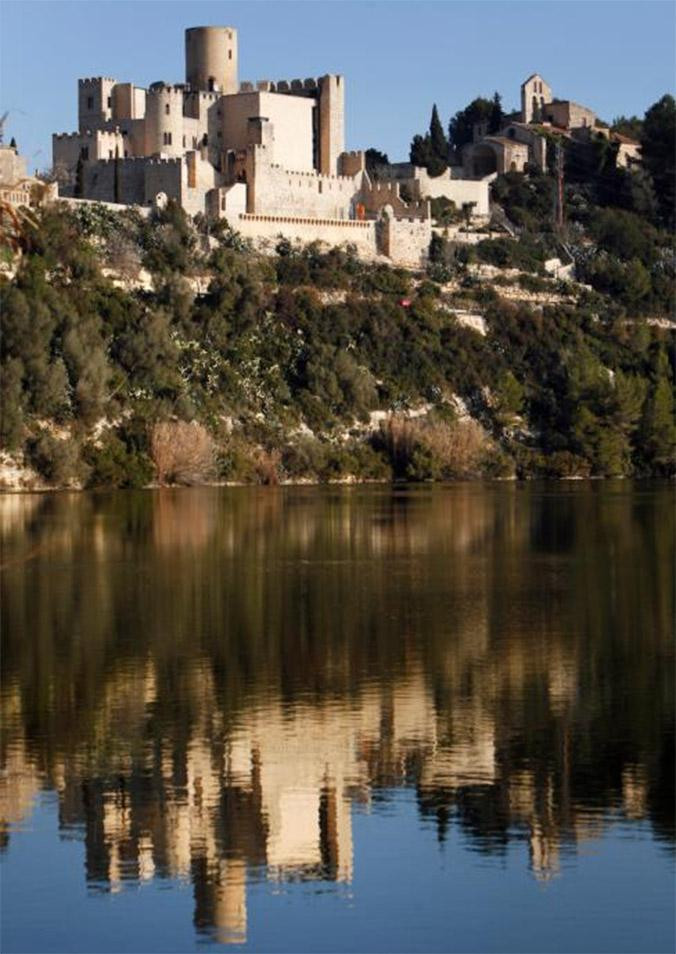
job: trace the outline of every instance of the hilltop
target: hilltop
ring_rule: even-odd
[[[460,477],[571,477],[669,474],[673,470],[672,327],[670,316],[674,263],[671,231],[646,215],[598,203],[585,183],[569,187],[570,220],[565,246],[550,224],[552,176],[511,173],[496,179],[492,195],[512,221],[521,223],[517,236],[477,231],[457,242],[462,225],[437,226],[426,270],[413,271],[359,260],[349,249],[302,247],[281,239],[263,255],[222,223],[211,225],[171,204],[145,218],[132,210],[114,212],[102,206],[47,206],[22,225],[21,255],[6,266],[0,292],[2,315],[2,436],[5,487],[128,487],[160,482],[437,479]]]

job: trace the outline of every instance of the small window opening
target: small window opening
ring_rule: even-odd
[[[170,105],[171,104],[167,103],[165,105],[165,114],[168,115],[170,114]]]
[[[89,96],[88,98],[87,96],[87,108],[91,111],[94,107],[94,100],[93,96]]]

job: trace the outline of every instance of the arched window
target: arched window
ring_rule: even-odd
[[[170,105],[171,104],[167,103],[165,105],[165,114],[168,115],[170,114]]]

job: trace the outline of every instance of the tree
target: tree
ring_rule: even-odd
[[[630,117],[622,115],[614,118],[611,127],[611,131],[636,140],[640,140],[643,126],[643,120],[634,115]]]
[[[410,149],[410,160],[414,165],[426,168],[429,174],[434,177],[441,175],[448,166],[448,159],[449,145],[440,121],[436,104],[434,103],[431,118],[429,132],[424,136],[418,134],[413,137]]]
[[[676,186],[676,102],[672,95],[667,94],[649,108],[645,115],[641,137],[641,153],[644,166],[651,175],[654,182],[661,219],[666,224],[673,227],[675,218]]]
[[[389,165],[389,159],[387,154],[374,148],[370,148],[365,151],[365,162],[366,170],[373,179],[378,179],[380,173],[381,167]]]
[[[676,443],[676,425],[674,414],[673,388],[668,375],[668,361],[662,352],[656,383],[644,405],[640,431],[640,445],[644,450],[652,470],[656,470],[668,474],[674,470]]]
[[[431,117],[430,126],[430,143],[432,156],[437,159],[446,166],[448,161],[449,144],[439,117],[436,104],[434,104]]]
[[[489,134],[494,134],[498,132],[502,126],[504,117],[502,107],[500,94],[496,91],[494,94],[492,102],[492,107],[488,122],[488,130]]]
[[[455,114],[451,119],[449,125],[449,139],[452,145],[456,150],[473,141],[473,132],[475,124],[482,122],[490,122],[495,115],[495,98],[491,100],[481,97],[477,97],[466,107]]]

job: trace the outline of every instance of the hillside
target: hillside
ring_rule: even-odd
[[[256,253],[225,227],[190,221],[172,206],[147,220],[130,210],[117,214],[89,204],[75,211],[50,205],[22,227],[20,256],[7,256],[1,285],[3,482],[6,488],[83,486],[130,487],[159,482],[440,479],[460,477],[561,477],[665,475],[672,471],[674,446],[671,299],[674,277],[673,235],[646,215],[598,203],[584,184],[570,185],[567,241],[550,228],[552,177],[509,174],[494,183],[494,199],[518,230],[517,235],[462,235],[442,209],[426,274],[359,262],[349,251],[294,248],[283,240],[267,254]],[[553,278],[547,271],[555,257],[574,259],[577,281]]]

